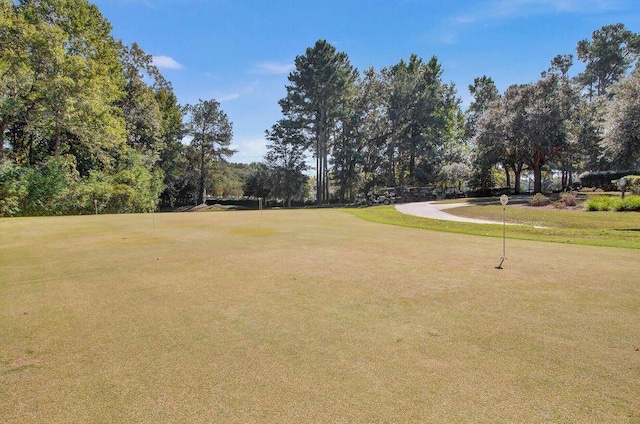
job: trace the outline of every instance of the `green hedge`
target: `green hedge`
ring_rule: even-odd
[[[592,196],[586,203],[586,209],[589,211],[640,211],[640,195],[629,195],[622,199],[621,197],[603,196]]]

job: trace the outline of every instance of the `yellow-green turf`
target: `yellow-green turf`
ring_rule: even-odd
[[[502,255],[502,239],[371,223],[341,210],[277,210],[232,212],[0,219],[0,423],[510,423],[640,423],[640,278],[638,274],[639,250],[513,240],[507,240],[507,258],[501,270],[496,268]]]

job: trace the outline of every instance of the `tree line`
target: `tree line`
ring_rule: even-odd
[[[342,202],[353,200],[357,193],[366,193],[380,186],[391,186],[439,184],[442,188],[466,186],[481,192],[501,183],[519,193],[522,172],[529,171],[533,176],[533,190],[541,193],[544,174],[559,173],[562,177],[562,188],[570,188],[577,172],[639,167],[640,154],[640,71],[638,64],[640,36],[626,29],[623,24],[613,24],[594,31],[591,38],[578,41],[576,49],[577,57],[584,65],[583,71],[570,78],[574,58],[573,54],[561,54],[552,59],[548,69],[543,71],[538,81],[510,86],[501,94],[490,76],[480,76],[468,87],[473,100],[464,112],[455,85],[443,81],[443,69],[436,56],[424,61],[415,54],[395,65],[378,70],[370,68],[361,73],[352,67],[347,56],[322,39],[295,59],[295,70],[290,74],[285,96],[280,102],[283,118],[268,131],[269,149],[265,162],[274,172],[271,180],[261,175],[260,181],[284,185],[283,167],[298,177],[290,178],[289,193],[299,191],[306,151],[316,160],[315,187],[317,204],[324,204],[331,200]],[[274,162],[273,153],[287,150],[293,154]]]
[[[138,44],[126,45],[113,37],[111,25],[89,0],[0,0],[0,216],[152,211],[162,202],[170,206],[181,202],[204,203],[208,194],[234,194],[284,200],[289,205],[312,194],[316,203],[347,202],[380,186],[437,185],[482,190],[501,184],[520,192],[520,174],[533,172],[535,191],[541,191],[544,173],[557,172],[563,174],[563,186],[569,187],[576,172],[637,167],[640,156],[639,56],[640,37],[620,24],[605,26],[577,44],[577,59],[584,63],[584,71],[570,77],[574,55],[557,55],[536,82],[510,86],[501,94],[490,76],[477,77],[469,87],[473,100],[465,111],[454,84],[443,81],[443,66],[435,56],[426,61],[414,54],[394,65],[377,70],[372,67],[360,72],[351,65],[348,55],[321,39],[295,59],[295,68],[289,76],[285,95],[279,102],[283,117],[265,132],[268,150],[262,162],[249,165],[228,163],[233,126],[217,101],[204,99],[193,105],[179,105],[172,87]],[[306,173],[315,168],[312,188]]]
[[[229,148],[232,135],[232,124],[216,100],[201,100],[195,105],[179,105],[171,85],[154,65],[151,57],[136,44],[128,46],[113,37],[111,26],[96,6],[84,0],[0,0],[0,216],[152,211],[161,199],[171,205],[181,198],[194,198],[201,203],[207,191],[214,193],[219,176],[229,171],[220,166],[233,151]]]

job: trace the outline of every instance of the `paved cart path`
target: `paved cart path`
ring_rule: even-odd
[[[433,219],[484,224],[500,224],[503,222],[475,219],[456,216],[446,212],[447,209],[459,207],[469,206],[469,204],[463,203],[456,203],[444,204],[428,201],[430,202],[419,202],[402,204],[398,204],[395,206],[398,211],[402,213],[426,218]]]

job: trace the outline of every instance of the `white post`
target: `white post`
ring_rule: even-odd
[[[499,269],[502,269],[502,265],[504,261],[506,258],[506,206],[508,203],[509,199],[507,195],[503,194],[500,198],[500,201],[503,207],[503,256],[502,256],[500,264],[495,268]]]
[[[621,198],[624,199],[625,197],[626,179],[624,178],[620,178],[618,182],[618,184],[621,190]]]

